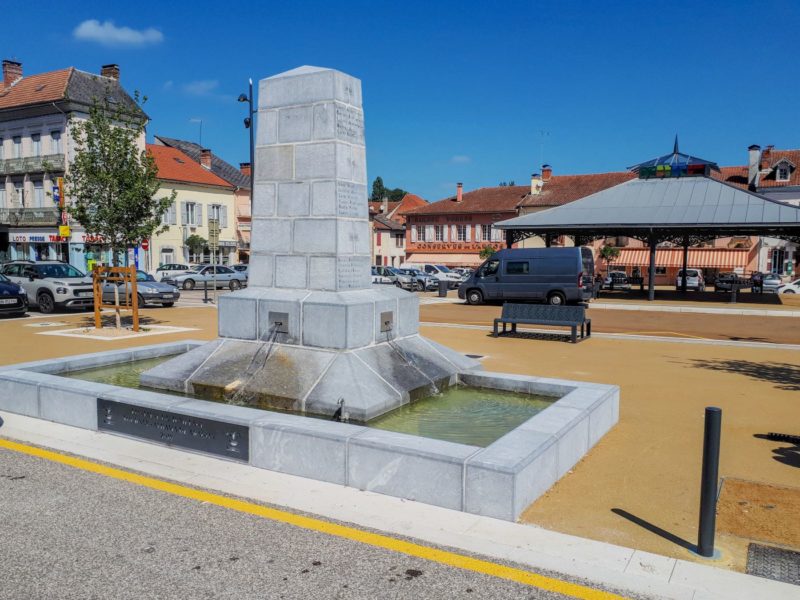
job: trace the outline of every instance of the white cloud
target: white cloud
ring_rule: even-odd
[[[218,80],[197,80],[182,85],[183,91],[188,94],[198,96],[206,96],[211,94],[217,88],[219,84]]]
[[[471,158],[466,155],[455,155],[451,157],[450,162],[453,164],[466,164],[471,162]]]
[[[95,19],[82,21],[73,31],[73,36],[76,40],[95,42],[107,46],[142,46],[161,43],[164,38],[162,32],[152,27],[146,29],[138,30],[123,26],[118,28],[110,19],[101,23]]]
[[[163,86],[163,90],[170,90],[174,87],[174,83],[173,80],[168,80],[164,82]]]

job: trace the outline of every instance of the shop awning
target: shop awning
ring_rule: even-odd
[[[478,266],[484,262],[477,254],[439,253],[435,254],[427,253],[413,253],[406,257],[405,262],[409,263],[424,264],[439,264],[451,266]]]
[[[743,248],[732,249],[724,248],[688,248],[688,267],[699,268],[715,268],[727,270],[744,269],[748,266],[751,249]],[[632,266],[647,267],[649,263],[649,250],[645,248],[621,248],[619,257],[613,261],[612,266]],[[656,249],[656,260],[655,265],[659,267],[682,267],[683,253],[681,248]]]

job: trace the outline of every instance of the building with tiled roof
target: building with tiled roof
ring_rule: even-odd
[[[251,167],[249,163],[241,163],[238,169],[215,154],[211,150],[193,142],[162,136],[155,136],[154,141],[155,145],[162,145],[176,148],[213,173],[235,186],[235,214],[239,256],[241,261],[249,260],[250,238],[252,225],[251,214],[251,192],[250,171]]]
[[[72,67],[44,73],[24,75],[22,62],[4,59],[0,84],[0,261],[15,259],[43,260],[54,259],[67,260],[77,268],[86,271],[93,262],[111,262],[110,251],[88,238],[78,223],[71,223],[59,202],[58,182],[64,175],[73,145],[67,125],[70,117],[87,115],[93,103],[107,104],[137,118],[147,119],[146,115],[121,85],[119,65],[104,65],[99,74],[92,74]],[[144,150],[145,140],[143,134],[138,142]]]
[[[194,235],[208,241],[210,236],[210,223],[215,219],[220,229],[218,250],[214,253],[213,261],[222,265],[238,263],[236,223],[234,216],[235,200],[235,186],[195,161],[177,148],[156,144],[147,144],[147,151],[154,159],[161,185],[160,194],[169,195],[174,191],[177,197],[164,216],[162,222],[165,229],[154,237],[150,245],[153,258],[153,268],[163,265],[205,263],[212,262],[212,252],[207,243],[203,249],[191,248],[186,244],[187,237]]]
[[[405,213],[428,204],[424,199],[414,194],[406,193],[400,201],[389,202],[386,198],[381,202],[369,201],[369,218],[372,224],[372,260],[374,265],[399,266],[405,261]]]

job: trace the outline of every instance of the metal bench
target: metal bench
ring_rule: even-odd
[[[591,320],[586,317],[586,306],[558,306],[514,303],[504,303],[501,317],[494,319],[493,336],[499,337],[498,324],[503,323],[502,334],[507,333],[506,325],[511,324],[511,333],[515,333],[517,324],[530,324],[564,326],[571,327],[571,341],[576,344],[578,340],[577,331],[580,326],[580,339],[591,337]]]

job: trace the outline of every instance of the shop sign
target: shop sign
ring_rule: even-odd
[[[70,230],[70,226],[66,225],[63,225],[59,226],[59,234],[62,238],[66,238],[70,237],[71,233]]]
[[[9,233],[9,242],[16,243],[62,243],[68,241],[67,237],[64,237],[54,232],[46,231],[36,231],[14,232],[13,231]]]

